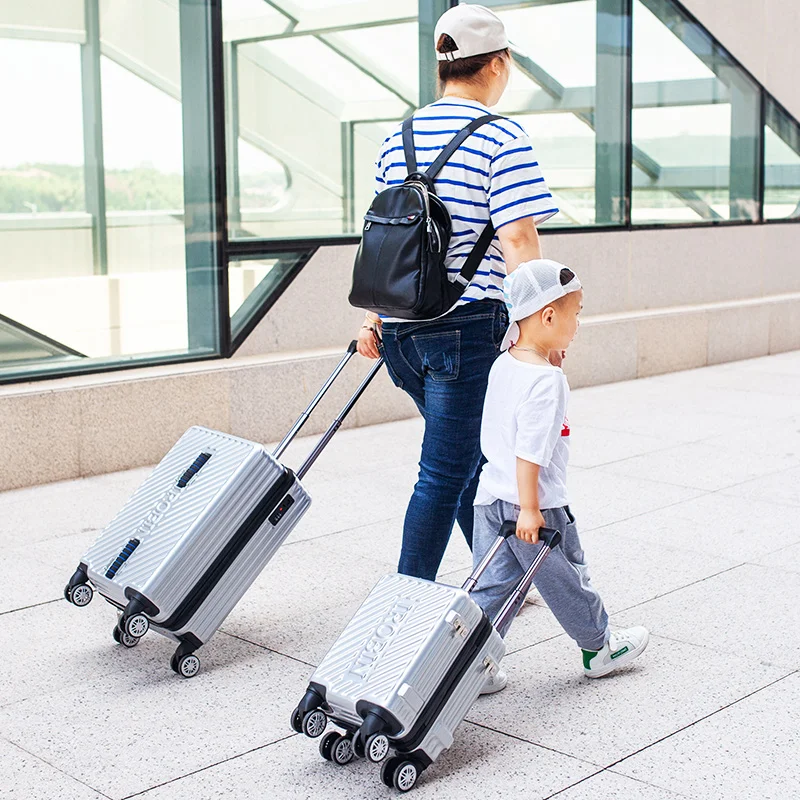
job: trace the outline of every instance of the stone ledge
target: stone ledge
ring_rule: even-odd
[[[0,447],[5,456],[0,465],[0,490],[100,474],[156,463],[189,425],[200,424],[262,442],[279,440],[337,363],[344,349],[317,349],[71,377],[0,387]],[[796,349],[800,349],[800,293],[757,299],[587,317],[564,365],[573,388],[618,381]],[[395,388],[383,371],[344,424],[351,428],[412,417],[418,413],[411,399]],[[322,433],[366,374],[370,363],[355,357],[305,428],[306,434]]]

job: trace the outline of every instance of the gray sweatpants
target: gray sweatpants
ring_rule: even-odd
[[[599,594],[591,585],[574,518],[567,507],[542,510],[547,527],[559,530],[562,535],[562,541],[545,560],[535,578],[534,583],[556,618],[569,636],[583,649],[596,651],[601,649],[609,639],[608,617]],[[506,540],[510,546],[501,547],[482,577],[472,596],[492,620],[496,615],[516,584],[530,565],[542,544],[531,545],[513,536]],[[519,507],[497,499],[492,505],[476,505],[474,510],[473,551],[474,565],[478,564],[493,544],[504,521],[518,519]]]

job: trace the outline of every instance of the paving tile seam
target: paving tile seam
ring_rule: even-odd
[[[757,476],[741,482],[741,483],[719,489],[709,491],[708,494],[719,494],[725,496],[736,496],[731,494],[732,489],[743,486],[748,483],[767,477],[771,477],[785,471],[791,471],[799,468],[796,466],[782,470],[777,473],[772,473],[769,475]],[[796,509],[800,508],[800,503],[793,503],[789,501],[770,498],[768,502],[779,507],[789,509]]]
[[[682,586],[664,592],[654,597],[615,611],[610,614],[611,617],[621,614],[640,607],[649,603],[663,598],[714,578],[740,568],[747,565],[748,562],[742,562],[698,579]]]
[[[795,669],[755,690],[687,724],[670,733],[607,765],[604,769],[626,777],[631,777],[613,768],[651,748],[707,720],[756,695],[795,675],[800,674],[800,670]],[[669,787],[656,784],[657,788],[673,791]]]
[[[654,789],[663,790],[666,788],[639,779],[616,772],[608,768],[603,768],[592,774],[544,798],[544,800],[550,800],[557,797],[570,790],[605,773],[610,773],[637,782]],[[680,793],[672,789],[667,789],[671,796],[686,798],[689,800],[698,800],[692,796]]]
[[[746,561],[743,565],[763,569],[776,570],[787,575],[800,575],[800,566],[792,568],[779,564],[765,564],[754,561]],[[796,542],[793,544],[788,546],[788,548],[782,548],[778,550],[763,554],[761,558],[774,555],[784,549],[795,547],[800,542]]]
[[[673,636],[668,636],[662,633],[656,633],[652,631],[650,636],[670,642],[690,647],[700,648],[718,654],[723,652],[729,655],[737,655],[741,658],[742,657],[739,651],[723,651],[712,644],[701,644],[696,642],[692,642],[677,638]],[[757,661],[761,666],[778,669],[788,670],[793,668],[787,664],[781,664],[770,661],[761,661]],[[782,677],[788,677],[793,673],[791,672]]]
[[[63,602],[63,598],[56,598],[54,599],[48,600],[14,609],[0,612],[0,617],[11,614],[59,602]]]
[[[309,537],[286,543],[280,548],[283,549],[322,539],[333,536],[337,536],[354,531],[369,525],[380,525],[404,518],[401,516],[393,516],[388,518],[374,521],[357,524],[351,527],[348,527],[314,536]]]
[[[653,483],[661,484],[677,488],[700,490],[706,493],[721,493],[755,480],[760,480],[776,476],[782,473],[800,468],[800,459],[797,462],[787,467],[783,467],[779,469],[758,474],[741,481],[714,489],[704,489],[698,486],[685,483],[677,483],[661,480],[657,480],[636,476],[635,479]],[[634,477],[624,472],[616,473],[612,471],[611,474],[620,477]],[[636,458],[639,456],[633,456],[630,458]]]
[[[624,517],[609,523],[605,523],[595,527],[584,527],[579,525],[579,533],[587,533],[601,530],[605,528],[609,528],[624,522],[628,522],[635,519],[657,512],[663,511],[670,508],[702,498],[714,493],[714,491],[710,491],[702,492],[694,496],[681,499],[663,506],[661,506],[636,513],[628,517]]]
[[[51,763],[41,756],[28,750],[12,740],[3,737],[4,741],[31,757],[44,764],[59,773],[84,786],[94,792],[99,796],[110,800],[114,799],[100,790],[77,777],[72,775],[59,767]]]
[[[231,633],[220,628],[218,632],[237,640],[254,646],[268,652],[291,660],[309,667],[315,669],[317,665],[311,663],[304,660],[278,650],[275,650],[259,643],[248,639],[242,636]]]
[[[533,747],[539,748],[584,764],[594,767],[600,766],[593,762],[559,750],[554,748],[499,729],[494,727],[465,718],[464,722],[468,725],[498,734]]]
[[[271,742],[255,747],[243,752],[208,765],[199,768],[182,775],[149,787],[139,792],[125,796],[120,800],[131,800],[131,798],[140,797],[154,790],[180,781],[184,779],[214,768],[259,751],[263,750],[297,736],[299,734],[293,733]]]

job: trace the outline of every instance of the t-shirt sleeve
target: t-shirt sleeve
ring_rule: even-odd
[[[491,219],[495,229],[522,218],[533,217],[537,225],[558,213],[558,208],[544,178],[530,138],[526,135],[521,135],[500,147],[492,158],[490,165],[490,187],[489,202]]]
[[[537,381],[527,398],[520,403],[516,411],[517,434],[515,444],[515,453],[517,457],[544,467],[549,466],[557,443],[561,434],[567,410],[567,388],[562,374],[554,370],[552,374]]]
[[[378,194],[386,188],[387,184],[383,174],[383,149],[385,146],[385,142],[375,163],[375,194]]]

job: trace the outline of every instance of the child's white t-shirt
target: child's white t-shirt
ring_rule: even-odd
[[[566,416],[569,394],[569,386],[565,375],[559,367],[532,364],[518,360],[505,351],[495,362],[490,372],[482,419],[481,448],[488,462],[483,468],[475,501],[475,505],[487,505],[499,499],[519,506],[516,466],[517,457],[539,465],[539,501],[541,509],[562,507],[568,504],[566,484],[570,431]]]

